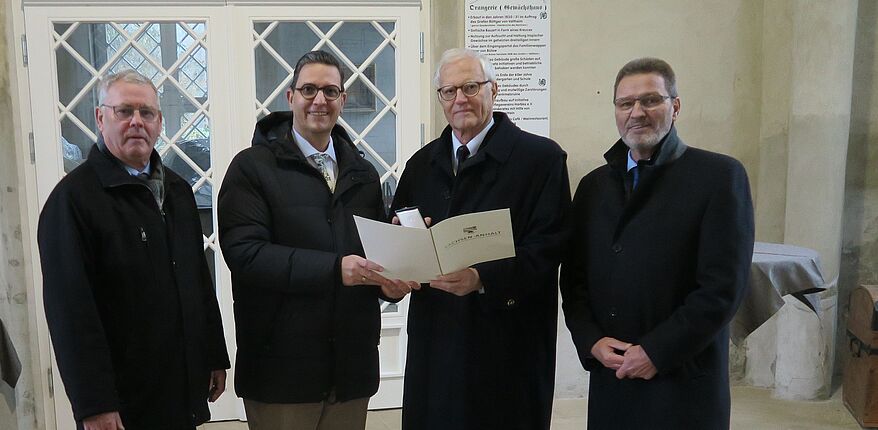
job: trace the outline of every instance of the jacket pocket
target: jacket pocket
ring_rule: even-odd
[[[703,359],[700,355],[696,355],[689,360],[684,363],[684,369],[686,376],[690,379],[696,379],[701,378],[708,375],[709,373],[703,363]]]

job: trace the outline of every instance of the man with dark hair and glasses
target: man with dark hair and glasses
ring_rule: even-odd
[[[449,125],[439,137],[414,154],[407,163],[393,203],[394,208],[415,206],[435,223],[454,215],[505,208],[510,209],[516,252],[513,258],[478,264],[455,273],[440,276],[412,294],[408,325],[408,340],[402,426],[406,430],[462,430],[475,429],[532,430],[549,429],[553,398],[558,302],[557,273],[564,236],[564,219],[571,203],[565,153],[553,140],[521,131],[506,114],[492,110],[498,89],[491,62],[479,52],[455,48],[444,53],[437,67],[434,82],[438,99]]]
[[[163,127],[155,84],[134,70],[126,70],[103,78],[99,85],[99,105],[94,112],[100,133],[86,160],[62,179],[50,195],[40,215],[38,238],[42,266],[45,312],[59,369],[79,430],[193,429],[210,418],[207,401],[215,401],[225,390],[226,370],[229,366],[218,303],[203,248],[202,229],[191,186],[164,165],[154,147]]]
[[[754,239],[753,211],[747,174],[740,162],[730,157],[687,146],[678,136],[674,124],[681,110],[674,72],[666,62],[655,58],[639,58],[628,63],[617,73],[613,101],[617,128],[622,137],[605,153],[606,163],[581,179],[573,201],[573,231],[561,272],[561,290],[566,321],[584,368],[590,372],[588,428],[721,429],[730,427],[730,402],[728,371],[728,326],[746,292]]]
[[[230,164],[218,198],[220,244],[232,274],[237,340],[235,390],[243,399],[251,430],[348,430],[364,428],[369,397],[376,393],[379,383],[378,350],[380,327],[379,299],[397,301],[419,284],[383,278],[380,266],[364,258],[352,215],[382,220],[387,219],[376,169],[362,156],[337,121],[346,100],[343,71],[337,59],[325,51],[310,51],[298,60],[287,95],[290,111],[272,113],[257,122],[251,147],[240,152]]]

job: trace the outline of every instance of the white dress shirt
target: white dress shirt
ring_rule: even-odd
[[[493,116],[488,124],[480,131],[480,133],[473,137],[466,145],[469,150],[470,154],[468,158],[475,156],[486,135],[494,124]],[[457,155],[457,149],[463,145],[452,131],[452,150],[451,154],[452,164],[452,171],[457,172],[458,167]]]

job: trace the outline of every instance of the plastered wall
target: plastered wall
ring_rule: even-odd
[[[618,69],[631,59],[647,56],[663,58],[675,68],[682,110],[677,125],[681,137],[690,145],[729,154],[743,161],[754,185],[757,181],[758,146],[760,108],[762,1],[707,1],[667,0],[659,4],[628,0],[611,2],[601,1],[553,0],[552,5],[552,74],[551,135],[568,151],[571,180],[575,185],[584,174],[604,163],[603,154],[618,138],[612,103],[613,82]]]
[[[848,302],[848,295],[851,289],[861,284],[878,284],[878,30],[878,2],[864,0],[859,3],[856,41],[855,46],[850,133],[846,171],[844,202],[842,248],[840,284],[840,308],[844,310]]]

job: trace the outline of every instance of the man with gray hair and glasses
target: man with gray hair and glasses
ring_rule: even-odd
[[[408,324],[408,345],[403,406],[403,429],[410,430],[478,429],[529,430],[549,429],[553,397],[557,320],[557,273],[564,236],[564,221],[570,202],[565,152],[552,140],[520,130],[505,113],[492,110],[499,90],[491,63],[480,53],[464,49],[453,49],[444,53],[437,67],[434,81],[436,96],[449,124],[439,137],[414,154],[407,163],[393,203],[394,208],[415,206],[434,223],[455,215],[505,208],[510,209],[516,257],[478,264],[460,271],[438,277],[412,295]]]
[[[627,63],[616,75],[613,101],[617,128],[621,137],[604,155],[607,163],[582,178],[573,201],[573,232],[560,275],[564,314],[583,367],[589,371],[588,422],[589,429],[728,429],[730,408],[728,365],[729,323],[746,293],[754,236],[753,210],[747,174],[740,162],[730,157],[687,146],[677,134],[675,124],[681,105],[672,68],[663,60],[643,57]]]
[[[149,79],[130,69],[102,78],[95,116],[100,133],[86,160],[58,183],[41,211],[38,233],[46,317],[61,377],[79,430],[145,429],[190,430],[209,419],[208,401],[214,401],[224,392],[228,360],[218,305],[202,244],[202,230],[191,186],[164,165],[154,147],[163,127],[156,87]]]

